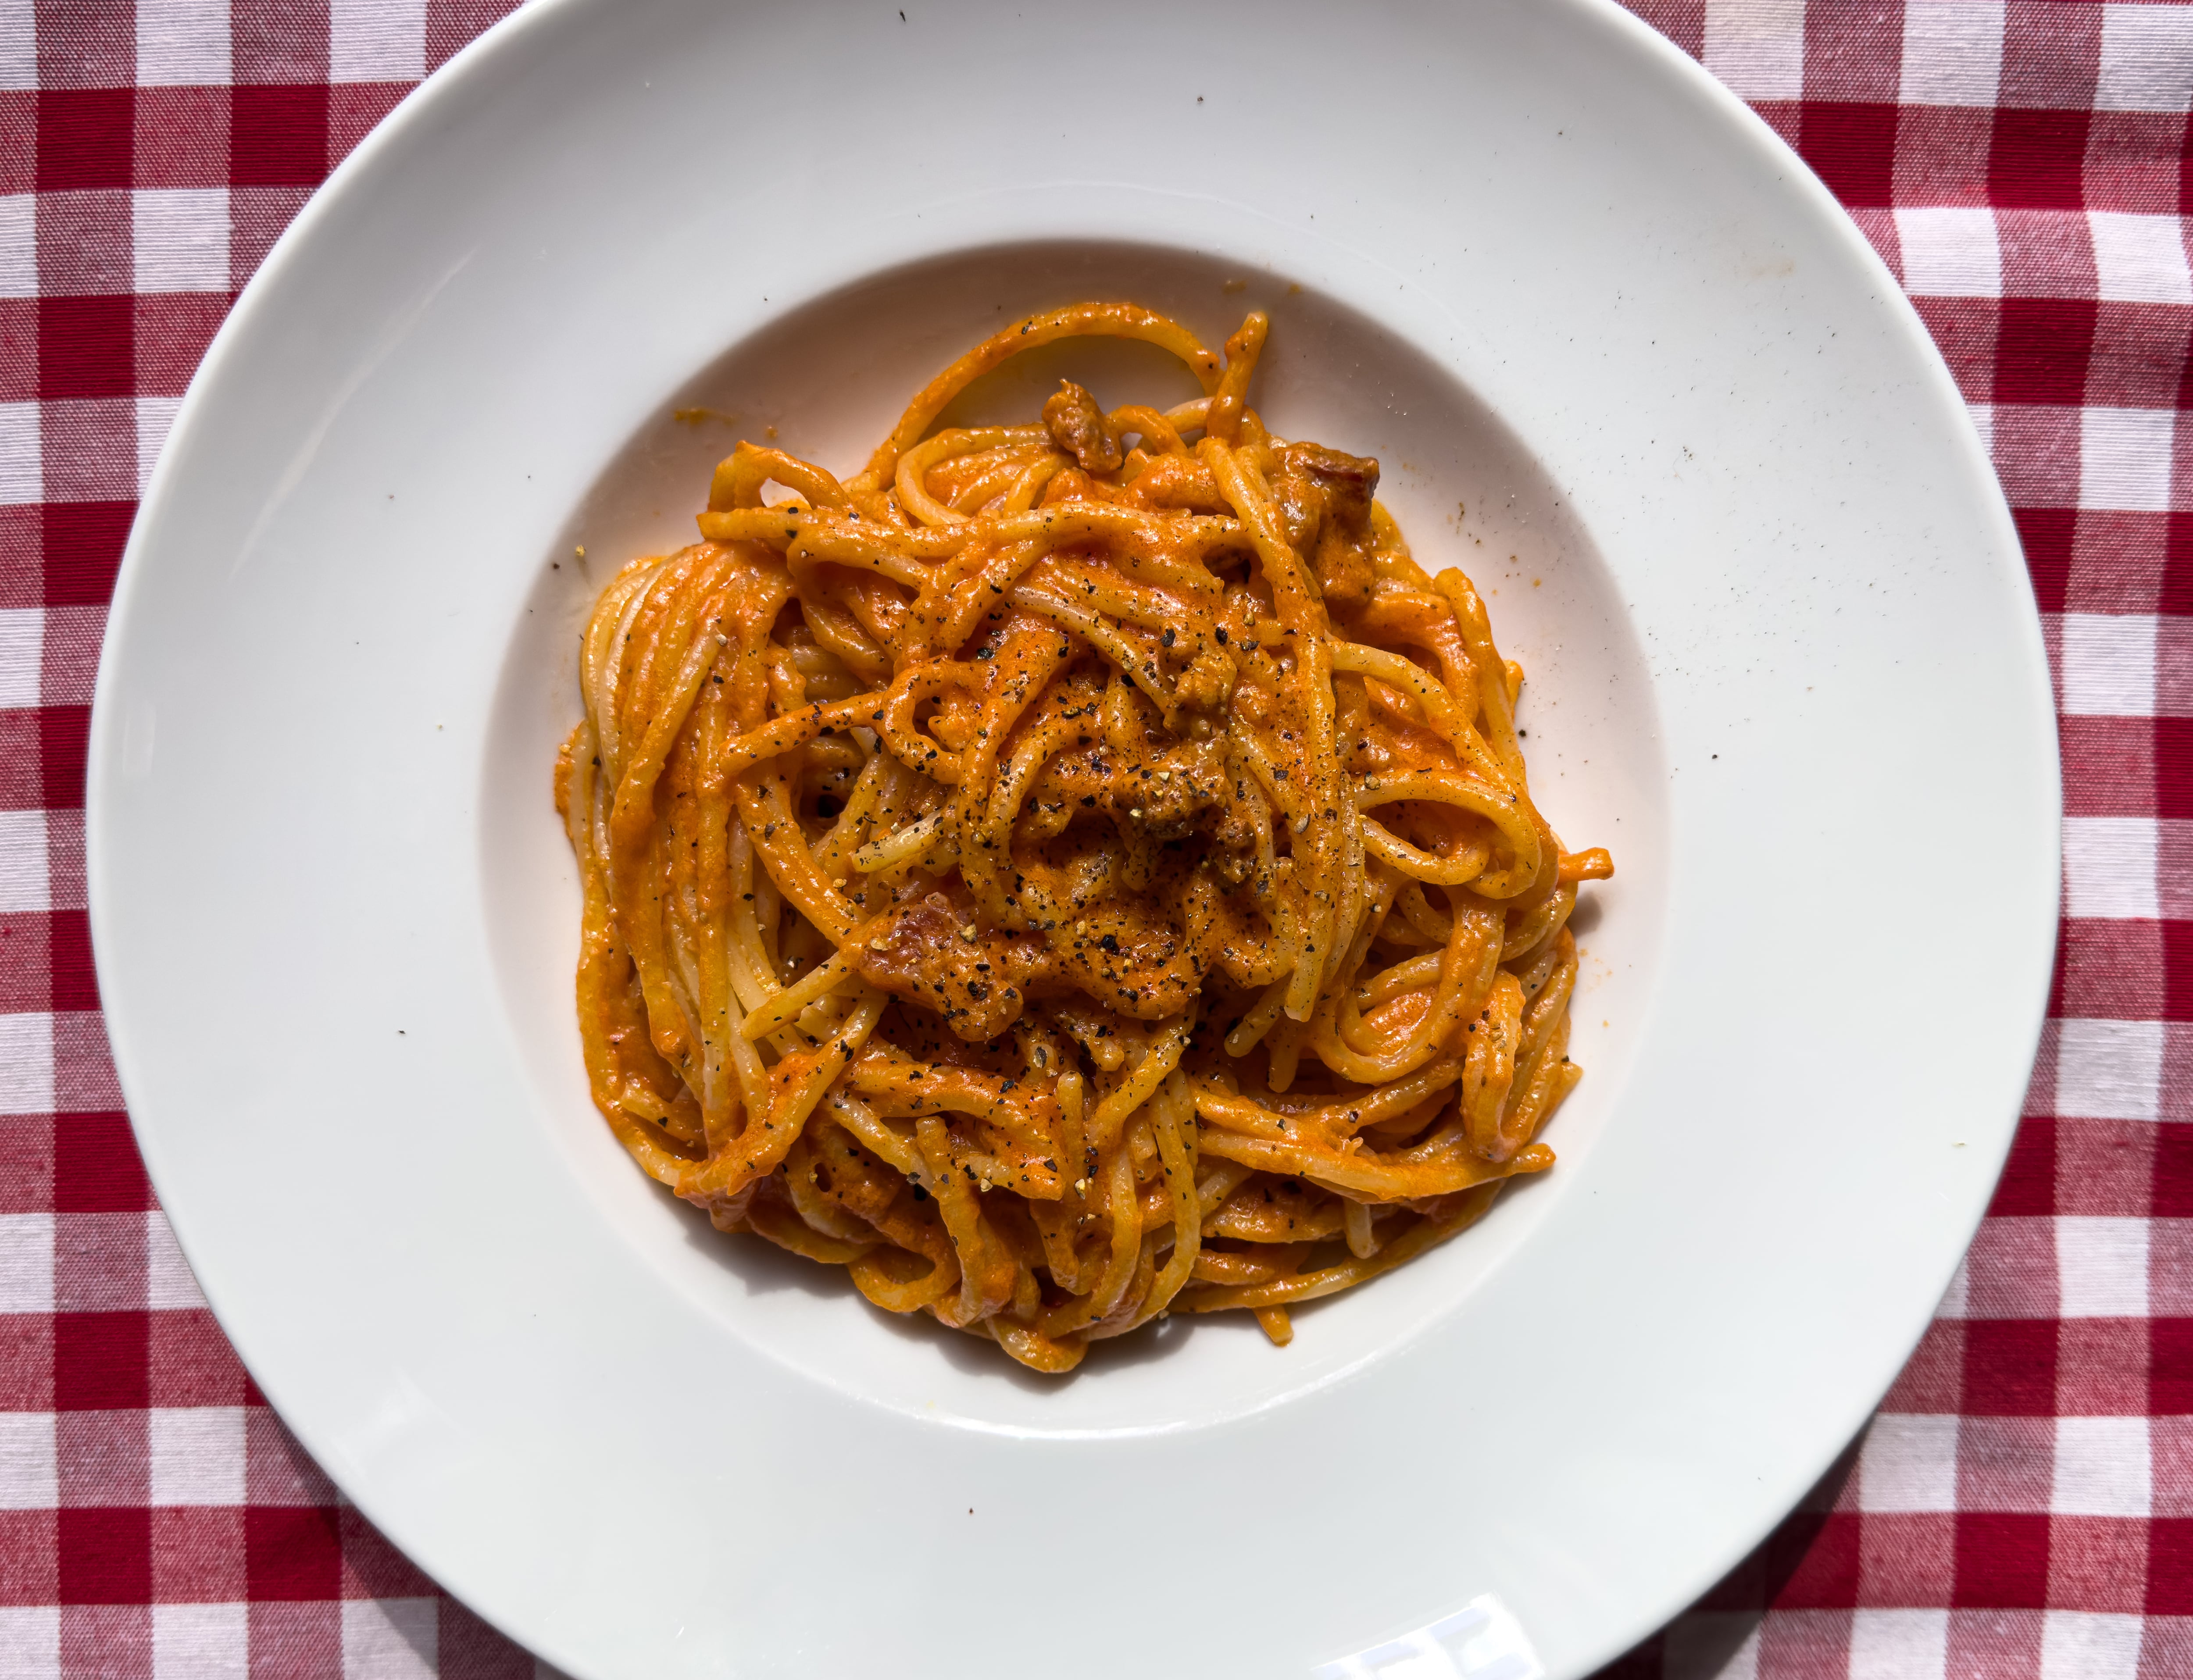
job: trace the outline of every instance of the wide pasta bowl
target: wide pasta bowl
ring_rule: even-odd
[[[1852,1437],[1923,1329],[2001,1169],[2041,1021],[2056,919],[2058,779],[2047,666],[2014,529],[1952,383],[1891,277],[1803,166],[1701,70],[1612,5],[1570,0],[1390,8],[1347,21],[1305,6],[1046,13],[547,0],[493,31],[403,106],[303,213],[242,298],[192,389],[149,490],[117,588],[93,723],[88,862],[96,951],[117,1065],[160,1197],[215,1311],[271,1400],[350,1498],[451,1592],[572,1674],[1370,1674],[1439,1660],[1458,1673],[1583,1675],[1681,1609],[1758,1540]],[[555,750],[579,713],[577,627],[617,561],[690,541],[714,462],[750,432],[850,471],[937,367],[1016,315],[1087,297],[1133,298],[1218,342],[1252,306],[1274,323],[1255,402],[1280,431],[1380,459],[1384,500],[1426,566],[1470,571],[1523,689],[1532,795],[1570,846],[1606,845],[1620,871],[1581,909],[1572,1057],[1587,1075],[1544,1137],[1559,1158],[1458,1238],[1298,1317],[1285,1349],[1241,1316],[1165,1318],[1055,1380],[1019,1371],[994,1347],[872,1309],[833,1271],[725,1236],[636,1173],[590,1104],[573,1012],[578,878],[550,793]],[[1008,364],[983,400],[1024,415],[1063,371],[1119,383],[1183,377],[1132,344]]]

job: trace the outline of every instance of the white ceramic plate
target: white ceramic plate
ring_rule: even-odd
[[[1301,1676],[1430,1627],[1463,1674],[1528,1644],[1553,1675],[1583,1674],[1679,1609],[1759,1539],[1853,1434],[1915,1341],[1973,1230],[2005,1151],[2041,1017],[2056,911],[2057,763],[2042,642],[2011,523],[1952,385],[1890,276],[1792,155],[1692,63],[1608,3],[1058,6],[551,0],[499,28],[405,104],[307,209],[238,304],[168,442],[120,579],[93,723],[89,862],[97,952],[118,1066],[157,1186],[215,1310],[274,1403],[350,1496],[424,1568],[507,1631],[578,1675]],[[587,1105],[571,1016],[575,878],[548,800],[552,747],[575,714],[574,631],[592,589],[635,549],[688,540],[710,462],[747,430],[847,468],[935,367],[1016,313],[1095,294],[1177,310],[1214,343],[1254,304],[1275,321],[1259,403],[1279,430],[1381,458],[1387,497],[1424,558],[1475,573],[1526,688],[1533,787],[1570,843],[1610,845],[1621,874],[1594,895],[1574,1054],[1589,1077],[1551,1131],[1560,1164],[1434,1256],[1308,1312],[1284,1351],[1244,1323],[1174,1320],[1060,1382],[1019,1373],[993,1349],[869,1310],[839,1276],[715,1234],[628,1164]],[[1124,351],[1081,364],[1113,402],[1178,376]],[[1003,374],[977,403],[1024,403],[1050,367]]]

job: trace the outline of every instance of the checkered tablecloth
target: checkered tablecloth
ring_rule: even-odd
[[[1813,1498],[1708,1600],[1608,1672],[1621,1676],[2100,1680],[2193,1674],[2193,288],[2184,212],[2193,206],[2193,5],[1973,0],[1634,0],[1635,9],[1748,99],[1835,190],[1915,297],[1990,441],[2023,534],[2058,679],[2066,780],[2064,923],[2052,1016],[2012,1164],[1966,1269],[1880,1415]],[[531,1674],[533,1661],[433,1588],[339,1498],[266,1408],[204,1308],[144,1180],[104,1042],[87,939],[82,860],[84,739],[105,608],[136,498],[195,364],[240,286],[316,183],[412,84],[507,9],[507,0],[0,0],[0,1677],[499,1677]]]

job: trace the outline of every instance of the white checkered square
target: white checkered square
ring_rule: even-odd
[[[2152,715],[2155,708],[2157,621],[2152,614],[2066,613],[2060,619],[2061,710],[2070,715],[2138,717]]]
[[[1804,7],[1801,0],[1706,0],[1703,34],[1703,60],[1707,68],[1740,96],[1750,100],[1795,100],[1801,95],[1804,49]]]
[[[346,1599],[342,1605],[343,1666],[346,1680],[435,1680],[438,1605],[431,1598]]]
[[[2193,6],[2135,3],[2104,5],[2100,58],[2094,100],[2097,109],[2185,111],[2193,101]]]
[[[2041,1642],[2041,1680],[2134,1680],[2141,1672],[2142,1618],[2134,1614],[2050,1610],[2045,1613]],[[2149,1672],[2160,1675],[2170,1671],[2159,1666]]]
[[[49,822],[46,813],[36,810],[0,811],[0,913],[39,912],[52,908],[49,843]]]
[[[425,75],[425,0],[332,0],[329,10],[330,79],[336,83],[415,81]]]
[[[55,1418],[52,1413],[0,1413],[0,1510],[53,1509],[58,1503],[58,1473]]]
[[[13,1680],[60,1680],[60,1613],[57,1605],[0,1607],[0,1673]]]
[[[140,499],[145,493],[181,403],[179,397],[140,397],[135,399],[138,492]]]
[[[141,85],[221,85],[229,82],[232,71],[231,0],[136,0],[136,77]]]
[[[151,1501],[157,1506],[232,1506],[245,1502],[245,1412],[241,1407],[156,1408],[147,1414]]]
[[[161,1603],[152,1606],[152,1680],[248,1680],[249,1671],[249,1605],[239,1603]]]
[[[54,1311],[54,1216],[49,1212],[0,1214],[0,1314],[45,1313]]]
[[[155,1209],[146,1212],[146,1226],[147,1306],[153,1311],[203,1309],[207,1304],[193,1274],[180,1250],[169,1220],[161,1210]]]
[[[43,645],[44,613],[41,608],[0,609],[0,707],[13,708],[31,706],[39,704]]]
[[[37,296],[39,289],[37,254],[36,204],[34,194],[0,195],[0,298],[26,299]]]
[[[1913,0],[1905,6],[1900,97],[1905,104],[1955,106],[1987,106],[1994,103],[1999,84],[2005,13],[2003,4],[1967,0]]]
[[[1907,291],[1917,295],[1993,297],[2001,294],[2001,260],[1998,227],[1993,211],[1984,207],[1926,207],[1896,209],[1894,214]]]
[[[38,1012],[0,1014],[0,1114],[31,1114],[51,1111],[54,1095],[53,1020],[49,1014]]]
[[[2056,1419],[2057,1434],[2050,1510],[2053,1515],[2145,1517],[2151,1513],[2151,1460],[2148,1419],[2144,1416],[2067,1416]]]
[[[0,506],[33,505],[44,500],[41,426],[39,404],[34,402],[0,403]]]
[[[2193,303],[2193,275],[2190,275],[2181,225],[2178,216],[2096,211],[2088,214],[2099,297],[2104,300],[2173,304]]]
[[[2174,414],[2169,409],[2089,407],[2081,409],[2080,506],[2086,509],[2162,512],[2169,508]]]
[[[14,90],[35,89],[37,84],[36,38],[35,0],[0,0],[0,89]]]
[[[2162,1022],[2074,1018],[2058,1022],[2055,1110],[2058,1116],[2081,1118],[2154,1120],[2159,1117],[2165,1032]]]
[[[2062,1215],[2055,1220],[2060,1313],[2063,1317],[2136,1317],[2146,1315],[2149,1303],[2149,1222],[2142,1217]]]
[[[185,189],[140,189],[132,194],[132,228],[135,285],[140,294],[226,292],[231,289],[229,192],[225,187]]]
[[[1912,1414],[1884,1413],[1876,1416],[1865,1436],[1858,1471],[1858,1496],[1860,1510],[1870,1512],[1947,1511],[1955,1509],[1957,1418],[1950,1414]]]
[[[2161,914],[2158,886],[2159,824],[2148,818],[2070,818],[2064,822],[2064,855],[2066,912],[2072,917],[2131,919],[2155,918]]]
[[[1852,1614],[1848,1680],[1930,1680],[1946,1672],[1949,1613],[1944,1609],[1859,1609]]]

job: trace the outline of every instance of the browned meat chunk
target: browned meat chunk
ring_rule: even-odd
[[[1314,444],[1296,443],[1283,449],[1274,494],[1291,543],[1307,558],[1330,609],[1345,616],[1369,599],[1374,578],[1371,509],[1380,472],[1376,459],[1354,457]]]
[[[1040,934],[1014,934],[980,926],[971,900],[957,900],[937,890],[891,911],[882,929],[856,950],[856,968],[867,983],[937,1012],[958,1037],[971,1043],[988,1040],[1003,1033],[1021,1014],[1031,983],[1050,976],[1056,964]]]
[[[1209,468],[1194,458],[1168,454],[1154,460],[1133,480],[1125,494],[1132,504],[1152,507],[1224,514],[1233,511]]]
[[[1087,390],[1063,380],[1060,390],[1047,401],[1042,412],[1045,425],[1060,448],[1073,454],[1083,471],[1102,475],[1117,471],[1125,459],[1118,436],[1114,432],[1104,413]]]

